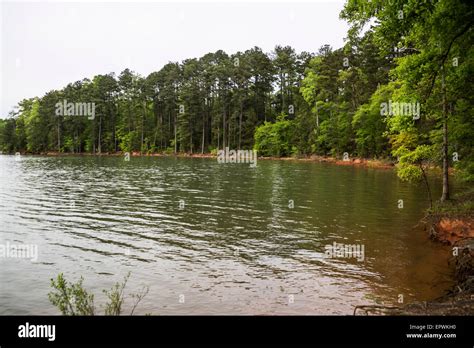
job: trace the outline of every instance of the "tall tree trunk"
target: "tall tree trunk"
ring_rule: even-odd
[[[315,106],[316,110],[316,125],[319,132],[319,112],[317,104]],[[317,101],[315,102],[317,103]]]
[[[422,172],[423,178],[426,186],[429,199],[430,203],[430,209],[432,209],[432,196],[429,184],[427,177],[427,176],[424,169],[422,164],[420,164],[420,168]]]
[[[189,125],[190,133],[190,153],[193,154],[193,130],[191,124],[192,124],[190,121]]]
[[[143,104],[143,110],[141,126],[141,145],[140,152],[141,154],[143,150],[144,140],[144,123],[146,111],[146,101],[144,101]]]
[[[171,134],[171,111],[168,111],[168,130],[167,135],[165,139],[165,146],[167,149],[168,145],[168,142],[170,138]]]
[[[130,106],[131,100],[128,100],[127,108],[128,110],[128,133],[132,132],[131,131],[131,115]]]
[[[155,124],[155,128],[153,140],[153,144],[154,148],[156,148],[156,144],[158,131],[159,127],[159,115],[160,114],[156,113]],[[155,108],[154,109],[155,111]]]
[[[204,152],[205,135],[205,118],[203,118],[202,136],[201,149],[201,154],[205,153]]]
[[[57,131],[57,136],[58,140],[57,144],[58,148],[58,152],[60,152],[60,145],[61,147],[60,138],[60,118],[58,115]]]
[[[79,152],[78,145],[79,147],[78,142],[78,134],[77,129],[75,129],[74,134],[74,141],[73,152],[77,152],[77,153]]]
[[[242,125],[243,111],[243,103],[241,99],[240,106],[239,123],[239,135],[238,148],[240,151],[241,147],[242,129]]]
[[[177,129],[176,118],[176,114],[174,117],[174,153],[177,154]]]
[[[92,144],[93,142],[93,154],[97,153],[96,152],[96,140],[95,135],[96,131],[95,124],[95,117],[92,121],[93,123],[92,127],[93,129],[92,133],[93,133],[92,137],[93,139]]]
[[[449,173],[448,150],[448,116],[447,107],[445,79],[445,71],[443,66],[442,69],[442,77],[441,75],[442,80],[443,110],[443,187],[442,192],[441,201],[445,201],[450,199],[449,190]]]
[[[234,147],[233,146],[232,141],[232,116],[230,108],[230,106],[229,105],[228,111],[227,130],[227,146],[230,148]],[[235,141],[235,138],[234,139]]]
[[[117,147],[116,130],[116,113],[117,109],[115,107],[115,102],[113,105],[113,119],[112,130],[113,134],[114,150],[115,154],[117,151]]]
[[[223,139],[222,141],[223,145],[223,149],[225,149],[226,145],[226,112],[225,105],[224,105],[223,122]]]
[[[160,148],[163,149],[163,138],[164,134],[163,117],[163,110],[160,114]]]
[[[98,144],[98,152],[100,155],[101,151],[101,129],[102,131],[101,126],[101,115],[99,118],[99,127]]]
[[[284,79],[283,74],[284,73],[280,72],[280,85],[281,103],[281,108],[280,112],[283,112],[285,106],[284,89]]]

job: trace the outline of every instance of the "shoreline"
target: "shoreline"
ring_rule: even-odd
[[[429,211],[421,221],[424,227],[421,231],[434,243],[438,243],[452,247],[451,256],[446,260],[451,270],[450,277],[454,284],[444,295],[429,301],[415,302],[400,306],[380,306],[376,305],[356,306],[354,310],[354,315],[432,315],[474,315],[474,208],[473,204],[474,198],[474,189],[454,196],[450,202],[443,204],[438,203]]]
[[[385,169],[395,169],[395,163],[387,159],[373,159],[357,157],[354,157],[347,160],[344,160],[329,156],[309,155],[311,156],[297,157],[269,157],[259,156],[257,160],[268,160],[291,161],[329,163],[342,166],[352,166]],[[83,156],[114,157],[124,156],[126,152],[108,152],[92,154],[88,152],[74,153],[66,153],[49,151],[44,153],[21,153],[21,155],[36,156],[63,157]],[[159,153],[141,154],[138,152],[131,152],[129,157],[167,157],[190,158],[217,158],[217,154],[207,153],[197,153],[193,154],[189,153]],[[13,153],[9,155],[14,155]]]
[[[258,160],[273,160],[284,161],[328,163],[337,165],[390,170],[396,169],[396,162],[387,158],[379,159],[356,157],[349,158],[349,160],[344,160],[330,156],[310,155],[311,156],[289,157],[278,157],[270,156],[266,157],[262,156],[257,157]],[[72,153],[66,153],[54,151],[48,151],[50,152],[38,153],[21,153],[21,155],[32,156],[63,157],[83,157],[117,157],[124,156],[126,152],[106,152],[93,154],[88,152]],[[200,153],[158,153],[140,154],[140,152],[131,152],[129,157],[165,157],[188,158],[217,158],[217,154],[207,153],[202,154]],[[441,168],[437,166],[432,165],[428,168],[437,173],[441,171]],[[453,175],[455,170],[454,168],[450,167],[449,170],[449,175]],[[13,153],[3,153],[3,155],[16,155]]]

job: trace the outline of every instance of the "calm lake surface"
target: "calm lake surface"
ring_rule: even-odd
[[[62,272],[71,281],[83,276],[85,287],[95,293],[98,312],[103,313],[103,291],[132,271],[127,290],[136,293],[145,284],[151,289],[138,308],[136,314],[352,314],[355,304],[397,304],[399,294],[403,294],[405,303],[438,297],[450,286],[446,259],[450,249],[430,242],[423,231],[414,228],[428,204],[424,187],[400,182],[394,171],[308,162],[259,160],[256,169],[246,164],[220,164],[214,159],[160,157],[134,157],[128,162],[121,157],[20,157],[1,155],[0,160],[0,244],[38,244],[38,260],[0,258],[0,315],[59,314],[58,310],[49,303],[50,280]],[[335,243],[364,245],[364,260],[325,257],[325,246]],[[398,207],[399,199],[403,199],[403,210]]]

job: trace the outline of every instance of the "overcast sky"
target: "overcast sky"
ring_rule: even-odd
[[[0,3],[1,19],[1,66],[0,117],[5,118],[14,105],[24,98],[42,96],[51,89],[59,89],[71,82],[111,72],[118,74],[127,67],[144,76],[159,69],[169,61],[179,61],[200,56],[221,49],[230,54],[258,46],[268,53],[278,44],[291,46],[300,51],[316,52],[320,46],[327,43],[337,48],[342,46],[349,26],[338,17],[345,1],[339,0],[321,1],[315,0],[301,3],[281,2],[211,2],[205,3],[165,2],[110,2],[104,3],[78,2],[4,2]]]

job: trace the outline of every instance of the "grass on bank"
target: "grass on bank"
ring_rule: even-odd
[[[468,188],[461,192],[453,196],[450,200],[443,202],[438,201],[434,202],[432,209],[428,210],[429,215],[437,216],[458,217],[469,217],[474,218],[474,186]]]

